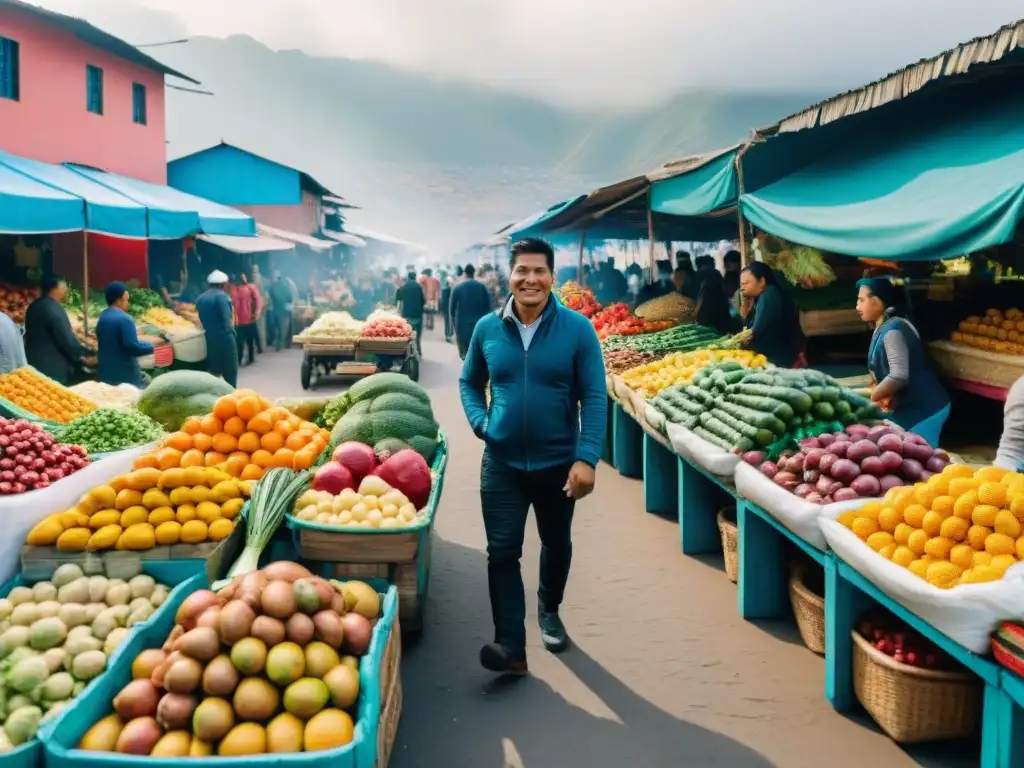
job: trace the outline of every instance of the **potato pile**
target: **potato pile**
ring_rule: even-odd
[[[92,726],[81,739],[79,749],[161,757],[231,756],[329,750],[351,743],[354,735],[353,717],[359,696],[359,657],[369,650],[373,622],[380,613],[380,597],[370,586],[360,582],[338,583],[319,578],[297,563],[277,562],[235,580],[218,594],[205,589],[192,594],[179,606],[174,627],[162,648],[146,649],[133,660],[130,680],[112,701],[113,712]]]
[[[102,575],[87,577],[78,565],[64,564],[55,571],[50,580],[13,588],[0,602],[0,720],[0,754],[32,739],[41,721],[55,714],[84,689],[88,681],[103,672],[112,653],[127,637],[130,627],[147,620],[168,596],[169,588],[156,583],[151,576],[140,573],[128,580],[108,578]]]
[[[160,470],[149,468],[134,470],[88,492],[69,510],[48,516],[30,531],[26,541],[31,546],[55,546],[62,551],[148,550],[158,546],[219,541],[230,535],[253,485],[251,481],[238,480],[222,470],[208,467],[191,467]]]

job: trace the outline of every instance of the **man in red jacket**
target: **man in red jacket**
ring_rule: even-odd
[[[249,283],[246,274],[242,273],[232,278],[229,290],[235,313],[239,364],[242,364],[244,347],[248,348],[248,358],[247,365],[253,364],[255,360],[256,347],[258,339],[258,320],[263,310],[263,302],[259,291]]]

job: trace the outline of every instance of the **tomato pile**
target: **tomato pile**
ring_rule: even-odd
[[[592,292],[588,289],[581,288],[577,283],[571,281],[565,283],[559,291],[560,299],[565,306],[589,318],[601,310],[601,306],[597,301]]]
[[[379,338],[410,338],[413,332],[410,324],[401,317],[394,316],[377,318],[367,323],[362,332],[362,337]]]
[[[0,495],[12,495],[45,488],[88,465],[89,459],[84,447],[60,444],[48,433],[38,426],[27,421],[0,418]]]
[[[601,341],[613,335],[622,336],[629,336],[655,332],[671,327],[673,323],[666,321],[646,321],[631,314],[627,305],[623,303],[615,303],[599,311],[590,319]]]
[[[0,311],[8,315],[17,324],[23,324],[26,310],[30,303],[40,296],[39,288],[26,288],[0,283]]]

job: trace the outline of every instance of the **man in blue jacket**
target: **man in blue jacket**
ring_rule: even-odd
[[[108,306],[100,315],[96,327],[98,346],[98,378],[103,383],[116,386],[125,383],[141,388],[143,384],[139,357],[153,354],[154,348],[152,344],[139,341],[135,322],[127,313],[129,294],[127,286],[120,282],[113,282],[106,288],[105,295]]]
[[[543,643],[551,653],[567,648],[568,635],[558,613],[569,574],[572,550],[571,525],[575,503],[594,489],[595,473],[605,435],[607,400],[604,368],[599,341],[588,319],[564,307],[551,294],[554,275],[554,253],[549,243],[532,238],[516,242],[511,249],[510,299],[478,321],[470,341],[460,381],[462,405],[473,431],[486,445],[481,468],[481,501],[488,545],[488,581],[496,639],[480,651],[481,664],[490,671],[526,675],[524,586],[519,568],[528,509],[533,506],[541,541],[539,605],[538,614]],[[486,404],[485,387],[490,383],[491,405]]]

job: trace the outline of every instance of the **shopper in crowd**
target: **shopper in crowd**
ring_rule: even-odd
[[[237,386],[238,362],[238,347],[237,336],[234,326],[234,311],[231,299],[227,291],[228,277],[224,272],[216,270],[207,277],[208,289],[196,300],[196,309],[205,334],[207,345],[207,369],[210,374],[221,377],[232,386]]]
[[[263,310],[259,315],[257,321],[257,353],[262,354],[269,344],[267,333],[267,318],[269,303],[269,293],[264,283],[262,273],[258,264],[252,263],[252,279],[251,284],[259,294],[263,306]]]
[[[533,506],[541,541],[538,618],[544,647],[554,653],[567,648],[568,635],[559,614],[570,569],[572,553],[571,526],[575,502],[593,492],[595,473],[605,436],[607,400],[604,367],[598,338],[588,319],[562,306],[551,294],[554,280],[554,252],[546,241],[530,238],[515,243],[511,250],[511,298],[475,326],[460,380],[462,405],[474,433],[486,444],[481,468],[481,502],[487,540],[489,588],[495,639],[480,650],[480,663],[491,672],[527,674],[525,639],[525,597],[520,565],[527,515]],[[488,408],[484,391],[490,383],[491,402]]]
[[[124,383],[143,388],[142,370],[139,361],[140,357],[153,354],[154,344],[139,341],[136,324],[128,313],[129,293],[127,286],[120,282],[113,282],[104,290],[107,307],[101,314],[96,325],[96,335],[98,342],[98,378],[103,383],[115,386]]]
[[[27,362],[45,375],[64,385],[70,384],[80,367],[93,352],[82,345],[72,329],[69,318],[62,305],[68,293],[67,281],[62,277],[55,275],[43,280],[41,296],[30,304],[26,312],[24,344]]]
[[[656,266],[657,272],[655,281],[643,287],[639,294],[638,303],[642,304],[648,301],[665,296],[675,291],[672,279],[673,270],[670,262],[666,260],[659,260]]]
[[[742,267],[742,257],[739,251],[734,250],[730,250],[723,256],[723,264],[725,272],[723,280],[727,298],[731,302],[739,290],[740,280],[740,274]]]
[[[255,361],[256,348],[258,344],[258,329],[257,322],[263,311],[263,302],[258,290],[248,282],[245,273],[233,277],[229,285],[229,293],[234,308],[236,324],[237,353],[240,366],[243,362],[244,351],[248,351],[247,365],[252,365]]]
[[[1009,389],[1004,407],[1003,429],[994,465],[1012,471],[1019,472],[1024,470],[1024,376],[1021,376]]]
[[[450,302],[453,289],[454,279],[447,272],[442,272],[441,276],[442,288],[439,305],[439,311],[443,316],[445,341],[451,344],[453,337],[453,330],[450,311]]]
[[[21,329],[16,325],[11,317],[5,313],[0,313],[0,374],[5,374],[27,365],[27,361]]]
[[[602,262],[595,279],[597,283],[596,290],[596,298],[604,306],[625,300],[627,292],[627,283],[624,274],[615,268],[614,259],[609,258]]]
[[[427,329],[432,330],[434,326],[434,317],[437,313],[441,294],[441,283],[439,279],[433,275],[433,269],[427,268],[422,271],[420,279],[420,284],[423,291],[425,300],[424,319],[424,324]]]
[[[274,335],[276,351],[280,351],[290,346],[291,332],[291,321],[294,299],[294,290],[289,281],[283,278],[280,271],[275,271],[274,280],[269,289],[270,298],[274,316]]]
[[[724,334],[729,333],[731,326],[731,319],[728,300],[723,278],[716,268],[714,257],[706,255],[697,258],[697,270],[696,274],[699,278],[699,285],[696,302],[696,323],[713,328]]]
[[[938,446],[941,432],[950,412],[950,398],[931,367],[918,331],[898,310],[897,290],[888,278],[878,277],[858,280],[857,310],[863,321],[875,326],[868,352],[868,369],[874,382],[871,400],[891,413],[889,418],[901,427],[921,435],[933,446]]]
[[[460,358],[464,360],[477,322],[491,311],[491,295],[485,286],[475,279],[476,268],[471,264],[467,264],[464,269],[464,281],[454,287],[449,312],[454,329]]]
[[[676,251],[676,260],[675,269],[682,269],[689,274],[693,274],[696,271],[693,262],[691,255],[688,251],[682,250]]]
[[[417,350],[422,356],[422,343],[423,319],[426,302],[423,287],[418,283],[415,271],[410,271],[404,284],[397,290],[396,297],[401,316],[409,322],[415,335]]]
[[[744,300],[744,304],[741,313],[744,319],[744,327],[750,329],[752,333],[748,346],[765,357],[773,364],[780,367],[794,367],[802,354],[804,338],[800,324],[798,310],[790,297],[779,287],[773,270],[762,262],[754,262],[742,271],[740,287]]]

